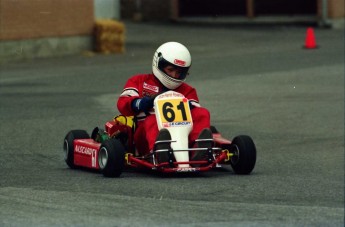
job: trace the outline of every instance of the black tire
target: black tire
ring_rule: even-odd
[[[241,136],[236,136],[233,140],[231,145],[230,152],[234,154],[235,155],[230,158],[230,163],[233,169],[236,174],[250,174],[254,168],[255,167],[256,159],[256,148],[254,143],[250,136],[243,135],[239,135]]]
[[[84,130],[70,130],[65,137],[63,146],[64,154],[64,158],[66,163],[69,167],[73,169],[77,167],[74,164],[74,147],[73,143],[75,139],[89,139],[90,137],[88,133]]]
[[[106,177],[119,177],[121,174],[123,170],[125,162],[125,151],[124,147],[120,141],[116,139],[110,139],[105,141],[104,141],[101,146],[98,155],[98,163],[102,174]]]

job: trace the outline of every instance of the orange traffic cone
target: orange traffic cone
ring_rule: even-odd
[[[309,49],[313,49],[317,48],[316,40],[315,38],[314,29],[310,27],[308,27],[306,33],[305,44],[304,48]]]

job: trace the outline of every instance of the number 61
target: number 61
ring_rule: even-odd
[[[175,120],[176,116],[175,112],[179,110],[182,116],[183,121],[186,121],[187,119],[187,117],[184,102],[180,101],[178,105],[175,107],[178,109],[175,109],[173,104],[170,102],[165,102],[162,107],[162,112],[164,117],[168,122],[172,122]]]

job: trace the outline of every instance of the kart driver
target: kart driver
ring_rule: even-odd
[[[154,97],[163,92],[171,90],[178,92],[184,95],[189,101],[193,123],[193,128],[189,135],[189,140],[190,146],[193,146],[196,139],[212,139],[212,133],[210,129],[210,114],[208,110],[200,106],[198,96],[196,90],[185,82],[191,63],[191,56],[189,50],[182,44],[175,42],[167,42],[160,46],[153,55],[152,74],[141,74],[131,77],[126,83],[117,103],[117,107],[121,114],[128,116],[136,116],[137,120],[137,128],[133,138],[140,155],[144,155],[158,149],[166,149],[171,148],[169,144],[155,144],[156,141],[163,140],[172,140],[168,130],[164,128],[159,131],[154,113],[153,104]],[[192,155],[191,160],[201,160],[207,157],[201,152],[196,152]],[[212,140],[195,143],[199,147],[212,147]]]

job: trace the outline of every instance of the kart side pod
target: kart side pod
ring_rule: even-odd
[[[74,164],[77,166],[81,166],[95,169],[99,169],[98,158],[98,152],[101,144],[96,142],[92,139],[78,139],[74,140]]]

